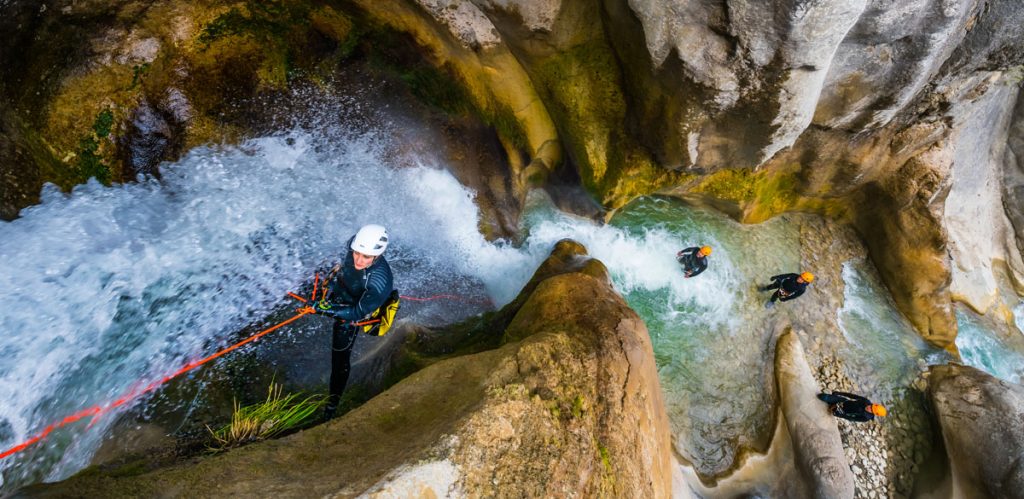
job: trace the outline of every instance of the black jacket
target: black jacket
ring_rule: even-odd
[[[781,293],[779,293],[779,301],[786,301],[794,299],[798,297],[804,293],[808,284],[807,282],[801,283],[796,280],[801,276],[792,272],[787,274],[782,274],[771,277],[771,280],[774,281]]]
[[[857,422],[865,422],[874,420],[875,415],[867,410],[872,405],[871,401],[865,397],[849,393],[836,391],[832,393],[833,397],[841,400],[832,404],[834,416]]]
[[[329,300],[330,308],[325,309],[318,307],[316,312],[349,322],[357,322],[364,319],[370,314],[383,305],[393,290],[393,276],[389,265],[383,255],[376,257],[373,264],[362,270],[355,270],[352,252],[349,249],[341,266],[329,284],[331,292]]]
[[[677,260],[684,268],[688,277],[693,277],[705,271],[707,267],[707,261],[706,257],[697,255],[701,248],[697,247],[691,247],[680,251],[681,255],[677,256]]]

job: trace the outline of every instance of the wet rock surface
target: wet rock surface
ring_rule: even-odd
[[[301,1],[150,4],[129,0],[100,4],[53,0],[44,10],[31,2],[5,2],[3,31],[16,33],[0,55],[0,64],[11,69],[0,91],[33,133],[9,133],[0,155],[31,162],[27,172],[3,158],[7,217],[34,199],[41,181],[53,181],[66,190],[89,177],[129,180],[175,150],[213,141],[237,141],[251,131],[252,111],[242,103],[289,89],[297,81],[328,82],[347,59],[365,56],[394,70],[417,97],[452,116],[461,136],[483,139],[463,157],[481,166],[479,175],[464,175],[487,196],[497,222],[483,229],[496,237],[509,235],[527,191],[567,168],[606,210],[618,208],[637,196],[658,191],[702,196],[744,221],[755,222],[797,209],[853,222],[870,247],[870,256],[902,309],[925,338],[941,347],[952,346],[957,327],[950,306],[950,236],[969,248],[974,233],[946,232],[942,223],[945,198],[956,167],[970,168],[971,160],[948,160],[958,137],[1002,137],[1008,124],[964,119],[962,110],[1000,84],[1008,88],[990,108],[1010,110],[1017,99],[1015,68],[1023,64],[1021,13],[1014,1],[954,2],[919,0],[901,3],[822,1],[811,6],[780,4],[769,9],[772,22],[762,23],[762,10],[718,0],[704,2],[607,0],[595,6],[577,1],[524,2],[395,0],[328,6]],[[1004,253],[1018,282],[1023,275],[1015,177],[1006,174],[1006,189],[970,186],[961,200],[986,191],[1007,199],[985,208],[1006,212],[1018,236]],[[982,274],[970,276],[991,288],[991,272],[986,262],[957,262]],[[563,205],[596,217],[601,212],[567,197]],[[172,137],[148,109],[160,109]]]
[[[819,389],[805,358],[803,350],[797,335],[787,330],[778,340],[776,347],[775,369],[779,387],[781,411],[786,423],[797,466],[807,487],[805,494],[813,497],[854,498],[854,476],[860,468],[848,464],[839,432],[833,424],[830,416],[816,397]]]
[[[88,471],[59,484],[34,486],[19,493],[28,497],[57,497],[69,495],[157,495],[183,496],[266,495],[293,497],[328,494],[345,498],[363,493],[396,494],[414,488],[419,495],[517,496],[570,495],[634,497],[667,497],[671,494],[670,435],[650,342],[644,324],[612,288],[602,263],[589,259],[581,245],[563,240],[541,268],[520,299],[510,304],[508,327],[489,332],[502,340],[498,348],[436,361],[343,417],[301,433],[141,474]]]
[[[855,393],[886,405],[890,415],[869,423],[855,423],[832,417],[839,430],[856,486],[855,498],[910,497],[922,464],[931,452],[933,434],[923,392],[927,388],[922,376],[926,367],[923,360],[917,363],[918,376],[890,391],[880,389],[876,373],[843,361],[852,349],[839,324],[839,313],[845,302],[844,263],[865,259],[867,250],[850,227],[828,223],[817,217],[799,217],[802,270],[811,270],[817,277],[806,294],[797,300],[777,306],[781,318],[792,321],[793,328],[806,348],[808,361],[822,390]],[[858,330],[850,330],[850,334],[859,334]]]

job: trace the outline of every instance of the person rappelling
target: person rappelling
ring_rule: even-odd
[[[833,416],[856,422],[866,422],[874,420],[875,417],[883,417],[887,415],[887,409],[881,404],[873,403],[868,398],[858,395],[850,393],[836,391],[830,394],[828,393],[820,393],[816,396],[828,405],[829,411]]]
[[[683,268],[685,278],[695,277],[707,269],[707,258],[711,253],[713,249],[709,246],[701,247],[689,247],[678,252],[676,256],[678,262]]]
[[[792,300],[804,294],[808,285],[814,280],[815,276],[811,273],[806,271],[799,274],[791,273],[776,275],[771,277],[772,284],[757,288],[761,291],[776,290],[766,304],[767,308],[773,306],[776,301],[787,301]]]
[[[328,401],[324,410],[324,419],[331,419],[335,414],[350,373],[352,348],[357,334],[362,333],[382,335],[390,325],[398,306],[398,293],[393,288],[393,278],[390,266],[383,256],[389,242],[387,230],[382,226],[371,224],[362,227],[348,242],[349,249],[342,261],[333,267],[327,278],[328,293],[312,302],[311,312],[333,318],[331,365]]]

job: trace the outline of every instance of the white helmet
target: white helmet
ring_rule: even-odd
[[[382,226],[374,224],[369,224],[364,226],[357,232],[352,241],[351,246],[352,250],[368,256],[379,256],[384,252],[388,244],[388,237],[386,229]]]

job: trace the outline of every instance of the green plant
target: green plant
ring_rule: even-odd
[[[128,89],[133,89],[138,86],[141,81],[142,76],[147,73],[150,67],[150,63],[147,62],[140,65],[134,65],[132,69],[133,69],[133,74],[132,81]]]
[[[574,400],[572,407],[571,412],[574,418],[579,419],[582,415],[585,409],[585,398],[581,395],[577,395]]]
[[[324,406],[327,400],[324,395],[313,395],[300,400],[301,392],[282,396],[282,385],[272,382],[269,387],[267,399],[259,403],[242,407],[235,400],[235,407],[231,423],[216,430],[207,427],[215,444],[210,446],[213,450],[221,450],[241,445],[249,442],[267,439],[296,428],[308,422],[311,416]]]
[[[609,450],[602,444],[598,442],[598,447],[599,453],[603,467],[606,473],[611,474],[613,471],[610,454]]]
[[[84,136],[79,141],[79,147],[77,153],[77,167],[83,181],[93,177],[105,185],[109,185],[111,180],[111,172],[109,166],[104,162],[103,157],[99,154],[100,140],[106,138],[110,135],[113,124],[113,112],[109,109],[103,109],[97,116],[92,127],[92,133]]]
[[[111,132],[113,121],[113,112],[109,109],[105,109],[99,113],[96,118],[93,125],[93,130],[98,138],[106,138]]]

